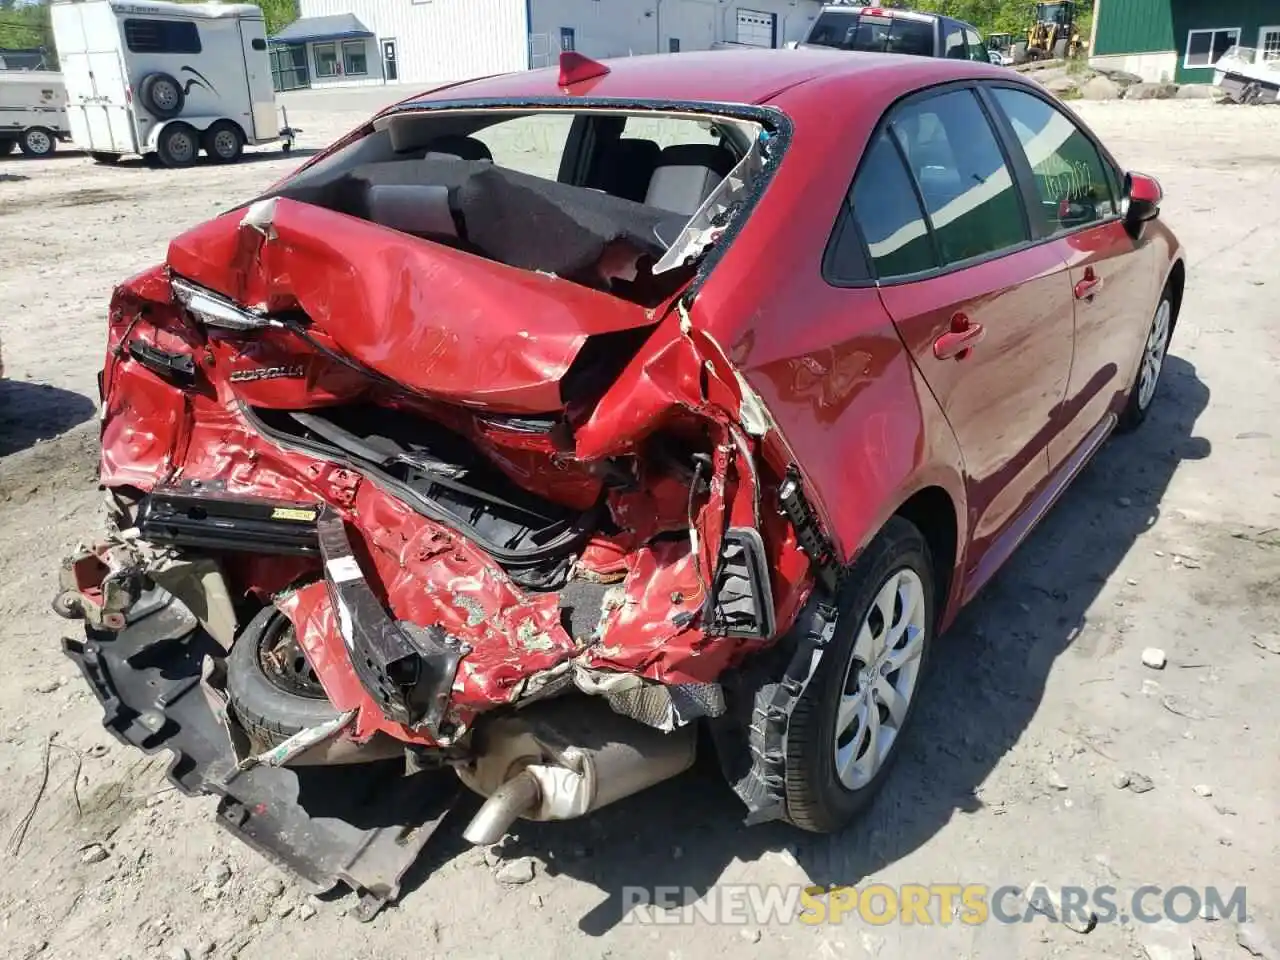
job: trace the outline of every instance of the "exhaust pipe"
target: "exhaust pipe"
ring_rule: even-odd
[[[477,759],[457,772],[467,786],[488,798],[462,834],[472,844],[496,843],[517,819],[561,820],[579,817],[682,773],[693,764],[696,753],[696,730],[689,725],[668,734],[615,713],[602,698],[574,696],[533,705],[512,716],[497,718],[476,730]]]

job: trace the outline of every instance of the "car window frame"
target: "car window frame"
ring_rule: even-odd
[[[978,81],[979,96],[989,103],[989,110],[997,119],[1000,135],[1007,140],[1017,166],[1018,179],[1025,184],[1024,194],[1034,200],[1032,221],[1033,231],[1039,234],[1039,242],[1047,242],[1073,236],[1083,231],[1096,229],[1124,219],[1122,188],[1124,177],[1123,169],[1084,121],[1047,93],[1023,84],[1002,79]],[[997,88],[1010,89],[1039,99],[1052,109],[1063,115],[1081,133],[1097,152],[1104,168],[1104,175],[1112,202],[1112,211],[1109,215],[1089,223],[1063,230],[1056,230],[1043,210],[1038,192],[1035,187],[1034,173],[1008,116],[990,91]]]
[[[895,286],[932,279],[1018,253],[1034,247],[1068,238],[1086,230],[1100,229],[1124,220],[1125,210],[1123,191],[1125,169],[1083,119],[1047,92],[1025,83],[1003,78],[970,78],[920,88],[900,97],[887,106],[866,140],[854,172],[845,191],[822,258],[821,271],[824,282],[837,289]],[[972,89],[983,107],[1019,191],[1030,238],[1021,244],[954,264],[943,264],[930,270],[884,279],[877,278],[862,229],[852,214],[851,198],[854,184],[863,167],[872,145],[900,107],[914,101],[959,89]],[[1036,97],[1065,115],[1097,150],[1107,170],[1114,212],[1106,218],[1056,233],[1041,208],[1032,170],[1009,119],[989,91],[997,87],[1004,87]],[[862,252],[862,278],[842,278],[831,272],[832,262],[842,228],[855,230]],[[914,177],[910,178],[932,238],[933,227]],[[896,136],[889,136],[901,154]]]
[[[867,139],[845,193],[822,259],[823,281],[836,288],[886,287],[932,279],[1021,252],[1044,241],[1037,236],[1029,202],[1028,189],[1034,194],[1034,184],[1023,175],[1022,167],[1027,167],[1024,157],[1011,155],[1005,128],[1008,119],[993,117],[988,97],[984,97],[980,88],[981,81],[970,78],[923,87],[899,98],[885,109]],[[943,262],[934,227],[918,183],[912,174],[899,138],[890,127],[895,114],[909,105],[962,90],[971,92],[987,121],[1016,188],[1027,238],[1018,244],[950,263]],[[863,230],[853,215],[851,199],[854,185],[868,158],[871,146],[883,131],[887,133],[905,167],[928,231],[938,265],[928,270],[886,278],[877,277]],[[832,275],[830,270],[842,229],[853,229],[858,237],[862,252],[865,278],[843,278]],[[847,228],[841,223],[848,219]]]

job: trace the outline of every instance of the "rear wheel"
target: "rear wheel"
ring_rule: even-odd
[[[227,163],[237,161],[243,153],[244,137],[240,129],[236,124],[226,120],[216,122],[208,128],[203,135],[202,144],[207,155],[216,162]]]
[[[1066,38],[1056,41],[1053,46],[1052,55],[1055,59],[1066,59],[1068,52],[1069,42]]]
[[[186,123],[174,123],[164,127],[157,144],[157,151],[163,166],[175,168],[191,166],[196,161],[199,150],[199,139],[196,130]]]
[[[928,546],[917,527],[895,516],[863,552],[843,586],[835,634],[810,683],[793,712],[787,738],[785,783],[789,819],[798,827],[817,832],[834,832],[846,826],[875,796],[900,751],[901,738],[914,712],[916,696],[927,662],[936,617],[932,566]]]
[[[36,127],[28,129],[23,132],[19,141],[19,146],[25,155],[35,157],[45,157],[53,154],[56,149],[56,139],[52,132],[43,128]]]
[[[335,719],[339,714],[328,700],[298,641],[293,623],[275,608],[268,606],[255,617],[236,640],[227,658],[227,689],[234,715],[254,740],[268,747],[275,746],[302,731]]]

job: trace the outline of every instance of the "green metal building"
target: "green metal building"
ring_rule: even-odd
[[[1280,0],[1095,0],[1089,62],[1095,66],[1120,69],[1142,76],[1144,80],[1185,83],[1212,82],[1213,64],[1233,44],[1258,50],[1257,58],[1280,59]]]

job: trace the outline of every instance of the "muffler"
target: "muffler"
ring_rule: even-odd
[[[693,764],[696,752],[696,729],[689,724],[668,734],[615,713],[603,698],[572,696],[533,704],[514,715],[495,718],[474,731],[475,758],[468,766],[456,768],[466,786],[488,798],[462,834],[472,844],[497,843],[516,819],[559,820],[579,817],[682,773]]]

